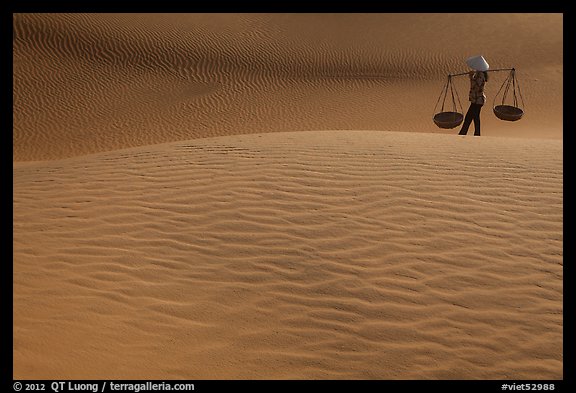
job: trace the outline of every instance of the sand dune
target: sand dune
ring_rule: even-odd
[[[218,137],[104,153],[52,162],[15,164],[14,174],[14,276],[15,378],[222,378],[424,378],[529,378],[562,378],[562,141],[459,137],[412,133],[323,131]]]
[[[563,27],[562,14],[15,14],[13,18],[13,265],[14,379],[553,379],[562,378],[563,183],[562,140]],[[482,114],[482,138],[455,136],[456,130],[438,130],[432,122],[434,105],[447,73],[465,71],[464,59],[482,53],[494,68],[516,66],[526,104],[524,119],[513,123],[496,120],[488,104]],[[489,105],[506,75],[493,72],[487,90]],[[467,79],[455,80],[466,110]]]
[[[76,14],[68,15],[18,14],[14,16],[14,160],[55,159],[115,149],[210,136],[251,133],[327,129],[358,129],[456,133],[438,129],[433,123],[434,105],[448,73],[466,71],[465,57],[482,52],[494,67],[517,67],[526,104],[526,121],[510,123],[497,120],[488,106],[483,117],[485,136],[562,138],[562,14],[548,14],[175,14]],[[494,73],[487,89],[490,105],[506,75]],[[457,82],[466,110],[467,80],[461,77]]]

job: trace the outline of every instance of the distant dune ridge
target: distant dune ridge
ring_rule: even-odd
[[[124,14],[14,15],[14,86],[13,189],[14,379],[559,379],[563,377],[562,333],[563,257],[562,16],[530,14],[334,14]],[[463,57],[482,52],[492,65],[516,66],[528,106],[526,118],[514,124],[495,120],[489,104],[483,111],[483,137],[455,136],[456,130],[441,131],[432,124],[432,109],[447,71],[464,71]],[[494,73],[488,93],[490,103],[504,77]],[[458,82],[466,100],[466,80]]]
[[[562,138],[562,14],[150,14],[74,14],[70,15],[18,14],[14,18],[14,160],[54,159],[114,149],[202,137],[248,133],[329,129],[360,129],[455,133],[438,129],[432,122],[433,108],[447,73],[466,71],[465,58],[482,53],[493,67],[517,67],[527,107],[525,121],[510,124],[496,119],[488,105],[483,113],[484,134],[499,136]],[[487,89],[490,104],[506,75],[494,72]],[[467,108],[467,80],[461,76],[457,81],[463,106]]]

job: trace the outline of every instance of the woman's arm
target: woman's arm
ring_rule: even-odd
[[[485,81],[484,74],[481,72],[475,72],[471,71],[469,74],[469,75],[471,82],[471,83],[475,83],[479,87],[483,85]]]

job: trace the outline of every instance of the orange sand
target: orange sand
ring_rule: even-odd
[[[14,14],[13,244],[14,248],[14,379],[124,378],[147,379],[553,379],[562,378],[563,163],[562,158],[562,16],[558,14],[273,14],[81,15]],[[491,102],[506,75],[494,72],[487,87],[488,103],[482,114],[483,138],[454,136],[458,130],[439,130],[432,122],[433,108],[447,73],[465,71],[464,58],[483,53],[493,68],[516,66],[526,102],[526,118],[514,123],[499,121],[491,112]],[[467,80],[462,77],[456,81],[466,110]]]

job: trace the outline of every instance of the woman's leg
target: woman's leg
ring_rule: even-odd
[[[475,129],[474,136],[480,136],[480,114],[482,107],[482,105],[476,105],[474,119],[474,125]]]
[[[466,135],[468,131],[468,129],[474,117],[474,105],[476,104],[471,103],[469,108],[467,112],[459,134],[460,135]]]

